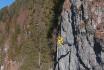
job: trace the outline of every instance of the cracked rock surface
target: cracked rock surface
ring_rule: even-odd
[[[57,64],[56,62],[55,70],[104,70],[104,0],[65,0],[63,5],[63,9],[61,15],[61,21],[60,19],[61,25],[61,35],[64,39],[65,40],[63,41],[67,43],[63,43],[62,46],[58,46],[57,44],[57,54],[56,58]]]

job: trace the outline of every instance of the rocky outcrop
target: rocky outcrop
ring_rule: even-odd
[[[56,61],[55,70],[104,70],[104,21],[103,23],[104,17],[104,1],[102,0],[65,0],[64,4],[63,5],[63,9],[61,15],[61,21],[60,19],[61,25],[61,36],[62,36],[64,41],[61,46],[59,45],[57,45],[57,52]]]

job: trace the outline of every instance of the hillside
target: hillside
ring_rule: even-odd
[[[53,23],[52,21],[54,17],[55,13],[54,11],[55,5],[56,3],[57,5],[58,1],[52,0],[16,0],[16,2],[12,5],[10,7],[6,7],[1,10],[0,13],[0,56],[0,65],[3,70],[3,68],[6,70],[42,70],[49,70],[53,65],[53,54],[54,49],[52,49],[52,33],[53,29],[52,25]]]
[[[16,2],[9,7],[6,7],[1,10],[0,11],[0,66],[1,70],[104,70],[104,0],[16,0]]]

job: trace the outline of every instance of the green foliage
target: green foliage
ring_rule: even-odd
[[[51,34],[49,35],[52,35],[52,31],[50,30],[53,24],[53,23],[57,25],[54,27],[57,27],[58,18],[59,18],[59,13],[56,12],[59,10],[58,7],[61,7],[57,5],[57,9],[55,9],[56,4],[60,4],[55,0],[17,0],[13,5],[6,10],[4,8],[4,10],[0,12],[0,20],[5,22],[6,24],[5,27],[5,32],[10,39],[10,47],[8,52],[9,56],[10,59],[15,60],[22,63],[22,67],[21,65],[20,70],[39,70],[40,67],[42,68],[44,69],[45,66],[46,68],[46,65],[50,65],[52,62],[52,58],[53,58],[51,54],[53,52],[53,48],[50,49],[49,47],[51,46],[52,47],[52,43],[50,41],[51,45],[49,45],[48,44],[49,40],[48,42],[47,35],[47,34],[49,30]],[[18,23],[17,22],[18,15],[21,15],[20,10],[25,8],[28,12],[28,17],[26,18],[26,22],[22,24]],[[2,33],[0,36],[0,44],[2,41],[5,43],[6,39],[6,36],[4,42],[2,39],[1,35],[3,35]],[[40,58],[41,56],[40,63],[41,61],[41,66],[40,66],[39,65],[39,52],[41,53]],[[11,20],[8,21],[8,22],[3,21],[6,20],[6,18]],[[18,39],[20,36],[20,42]],[[58,17],[57,17],[54,15],[58,15]],[[48,66],[46,69],[47,70],[48,70]],[[14,32],[13,30],[14,28]],[[9,17],[6,17],[7,16]]]

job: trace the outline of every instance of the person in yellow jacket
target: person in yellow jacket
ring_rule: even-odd
[[[63,42],[63,38],[60,34],[57,38],[57,44],[58,46],[62,46],[62,45],[64,41]]]

